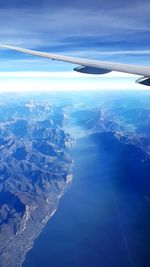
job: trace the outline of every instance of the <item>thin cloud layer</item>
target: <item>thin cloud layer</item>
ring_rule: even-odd
[[[138,48],[142,46],[144,47],[148,47],[148,42],[150,30],[149,26],[150,22],[149,14],[150,4],[146,2],[135,5],[129,5],[125,7],[120,7],[112,9],[107,9],[103,6],[98,9],[94,8],[92,9],[88,9],[88,4],[84,9],[82,8],[62,7],[58,8],[54,6],[40,9],[33,9],[32,6],[19,8],[0,8],[0,24],[4,26],[1,28],[0,37],[2,42],[11,44],[22,45],[32,48],[46,47],[57,51],[61,50],[64,51],[68,49],[92,49],[96,48],[103,49],[118,48],[122,43],[126,49],[131,45]],[[137,42],[135,46],[135,41]]]

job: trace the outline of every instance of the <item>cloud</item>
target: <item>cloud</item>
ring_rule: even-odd
[[[80,73],[73,71],[52,72],[32,71],[26,72],[28,71],[24,72],[0,72],[0,77],[6,78],[59,78],[63,79],[70,78],[74,78],[78,79],[85,78],[91,78],[95,79],[100,78],[98,79],[105,78],[130,78],[134,77],[135,79],[139,77],[139,76],[134,75],[125,73],[113,72],[107,74],[99,75],[93,75]]]
[[[80,79],[73,80],[68,78],[61,80],[63,79],[58,80],[54,79],[49,80],[44,78],[45,79],[16,78],[17,79],[11,78],[13,79],[0,79],[0,88],[1,88],[0,92],[19,92],[21,93],[25,92],[38,91],[42,92],[47,91],[79,91],[108,90],[142,90],[146,88],[142,85],[136,84],[130,79],[125,79],[127,80],[115,78],[111,79],[102,78],[99,80],[96,79],[93,84],[93,79],[84,79],[84,82]]]
[[[66,8],[54,6],[40,9],[26,8],[9,8],[0,10],[0,24],[3,25],[0,35],[2,42],[6,43],[26,46],[30,48],[45,46],[53,48],[55,47],[58,51],[62,46],[63,50],[67,49],[71,44],[74,50],[76,44],[77,45],[83,47],[84,49],[92,45],[93,47],[99,44],[103,46],[110,42],[115,43],[119,38],[119,41],[135,37],[139,34],[138,38],[147,38],[146,33],[150,32],[149,25],[150,21],[149,17],[150,3],[143,3],[136,5],[129,5],[125,7],[120,7],[112,9],[104,7],[103,6],[97,9],[88,8],[88,5],[83,8],[75,8],[70,7]]]
[[[85,90],[83,91],[92,90],[138,90],[145,89],[145,86],[140,85],[135,83],[136,77],[135,75],[131,75],[114,72],[104,75],[97,76],[91,75],[82,74],[70,71],[72,72],[6,72],[0,73],[0,88],[1,88],[0,92],[13,92],[44,91],[80,91]]]

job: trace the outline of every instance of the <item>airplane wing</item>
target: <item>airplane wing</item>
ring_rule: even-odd
[[[143,76],[136,81],[136,82],[149,86],[150,86],[150,67],[140,66],[127,64],[112,62],[108,62],[104,61],[94,60],[79,58],[72,57],[55,54],[48,53],[37,51],[22,48],[6,45],[0,45],[0,47],[8,49],[10,49],[28,54],[29,54],[46,58],[53,60],[57,60],[66,62],[79,65],[73,69],[78,72],[90,74],[104,74],[113,71],[128,73],[137,75],[141,76]]]

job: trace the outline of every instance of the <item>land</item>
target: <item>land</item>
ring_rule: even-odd
[[[63,124],[65,124],[64,110],[60,108],[56,109],[50,104],[46,102],[41,103],[37,102],[26,101],[20,104],[14,103],[8,105],[4,102],[1,106],[0,139],[0,266],[3,267],[13,266],[17,267],[21,266],[25,258],[27,251],[31,249],[35,240],[39,235],[49,219],[55,213],[60,198],[63,194],[72,179],[71,169],[72,165],[72,161],[69,154],[74,140],[63,130]]]

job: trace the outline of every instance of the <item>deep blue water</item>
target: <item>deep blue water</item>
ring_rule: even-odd
[[[74,164],[74,178],[72,184],[61,200],[57,211],[49,222],[40,236],[36,241],[34,247],[28,254],[25,262],[24,267],[102,267],[150,267],[150,259],[149,255],[150,249],[150,209],[149,192],[148,188],[149,184],[148,177],[150,168],[149,161],[145,166],[141,163],[145,155],[138,149],[132,146],[122,144],[115,139],[112,134],[96,134],[84,138],[78,139],[77,145],[73,152]]]

